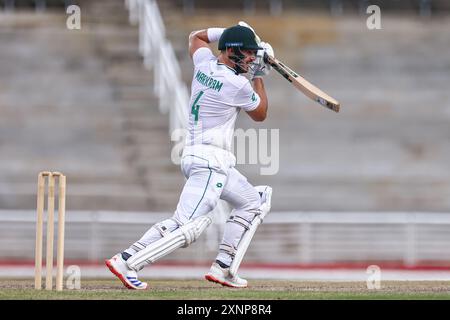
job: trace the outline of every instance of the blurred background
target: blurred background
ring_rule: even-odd
[[[229,27],[242,19],[252,25],[263,40],[272,44],[276,56],[307,79],[341,102],[341,112],[336,114],[309,100],[274,71],[264,79],[269,100],[269,117],[264,123],[254,123],[243,113],[239,118],[236,128],[279,129],[279,172],[274,175],[260,175],[261,163],[236,166],[254,185],[267,184],[273,187],[272,211],[258,231],[242,265],[242,274],[252,277],[304,277],[310,269],[348,268],[363,271],[370,264],[397,270],[447,270],[450,264],[450,2],[445,0],[374,1],[356,0],[297,0],[248,1],[229,0],[222,3],[197,0],[167,0],[26,1],[2,0],[0,8],[0,276],[31,276],[34,259],[37,176],[41,170],[62,171],[67,177],[66,264],[85,265],[86,275],[110,276],[102,266],[103,260],[126,248],[157,221],[172,215],[185,180],[179,167],[171,161],[171,132],[184,124],[193,66],[186,49],[190,31],[212,27]],[[145,269],[145,276],[199,277],[215,257],[227,211],[223,204],[217,209],[216,221],[195,244],[165,257],[153,267]],[[381,30],[370,30],[367,26],[369,4],[381,7]],[[80,7],[81,29],[70,30],[66,24],[73,12],[65,12],[72,4]],[[195,268],[180,272],[179,265]]]

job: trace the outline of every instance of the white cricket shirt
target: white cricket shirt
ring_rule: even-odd
[[[241,75],[237,75],[234,70],[224,64],[219,63],[217,59],[209,48],[203,47],[195,51],[193,55],[194,71],[191,89],[191,95],[188,112],[189,114],[188,131],[185,145],[189,146],[202,144],[215,146],[231,152],[236,118],[241,108],[247,111],[251,111],[257,108],[260,102],[260,97],[253,89],[248,79]]]

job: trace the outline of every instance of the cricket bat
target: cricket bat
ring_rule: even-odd
[[[279,73],[290,82],[298,89],[311,99],[317,102],[323,106],[328,108],[338,113],[340,108],[340,103],[335,99],[330,96],[309,82],[291,69],[282,62],[275,58],[270,56],[265,53],[264,57],[264,61],[275,69]]]

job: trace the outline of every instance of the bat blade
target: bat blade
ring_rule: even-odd
[[[264,58],[265,62],[272,66],[272,67],[286,79],[290,82],[298,89],[311,99],[317,102],[323,106],[328,108],[338,113],[340,109],[340,103],[335,99],[330,96],[315,86],[291,69],[282,62],[273,57],[269,56],[266,54]]]

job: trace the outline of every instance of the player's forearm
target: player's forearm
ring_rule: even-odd
[[[193,41],[198,40],[208,43],[210,43],[209,38],[208,40],[207,30],[205,29],[202,30],[192,31],[189,36],[189,42],[192,43]]]
[[[213,27],[215,28],[211,28],[199,30],[191,32],[190,36],[189,37],[190,41],[196,39],[209,43],[215,42],[219,40],[225,28],[219,28]]]
[[[261,100],[260,104],[258,108],[258,112],[260,121],[266,120],[265,119],[267,115],[268,105],[268,100],[265,89],[263,79],[261,78],[256,78],[251,82],[253,82],[253,86],[254,90],[259,96]]]
[[[267,109],[268,101],[265,89],[264,83],[262,78],[256,78],[252,80],[253,84],[253,87],[255,91],[259,95],[262,102],[266,105],[266,109]]]
[[[194,52],[198,49],[202,47],[209,47],[209,43],[215,42],[219,40],[222,34],[225,29],[223,28],[209,28],[207,29],[199,30],[191,32],[189,36],[189,52],[192,58]]]

